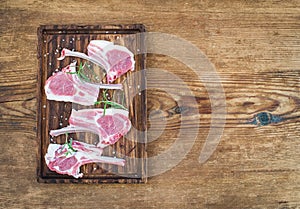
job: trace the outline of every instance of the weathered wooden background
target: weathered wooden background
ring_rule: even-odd
[[[0,1],[0,114],[0,132],[1,136],[0,153],[0,208],[7,208],[223,208],[300,208],[300,110],[300,4],[298,0],[284,1],[248,1],[244,0],[224,1],[157,1],[79,1],[40,1],[36,0],[10,1]],[[162,174],[149,179],[147,184],[80,185],[74,184],[41,184],[36,182],[36,81],[38,64],[37,55],[37,27],[42,24],[102,24],[100,23],[120,24],[144,23],[148,31],[169,33],[180,37],[192,43],[204,52],[216,67],[226,94],[227,120],[220,144],[209,160],[204,164],[199,164],[198,158],[209,130],[211,107],[208,95],[204,86],[190,68],[171,58],[159,55],[149,55],[147,61],[147,66],[161,68],[183,79],[195,95],[200,115],[200,128],[198,136],[191,150],[177,166]],[[147,94],[148,100],[148,111],[154,118],[161,118],[166,124],[166,129],[158,139],[148,145],[148,156],[154,156],[169,148],[177,137],[180,126],[180,111],[190,111],[188,106],[178,106],[174,99],[164,91],[157,91],[149,89]],[[147,76],[148,84],[162,86],[171,89],[178,88],[177,83],[165,77],[159,77],[150,71]],[[189,126],[194,127],[199,121],[190,117]],[[254,118],[259,125],[246,123]],[[150,135],[160,128],[153,125]],[[185,132],[189,133],[189,127],[183,127]]]

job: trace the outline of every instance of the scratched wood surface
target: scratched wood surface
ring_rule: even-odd
[[[300,110],[300,69],[300,5],[298,0],[278,1],[194,1],[188,0],[170,1],[84,1],[41,1],[26,0],[22,1],[1,1],[0,14],[0,49],[0,96],[0,130],[1,135],[0,158],[0,207],[5,208],[218,208],[300,208],[300,142]],[[169,33],[187,40],[203,51],[215,66],[220,77],[226,96],[227,119],[220,143],[213,154],[205,164],[199,164],[198,158],[209,132],[211,115],[211,103],[205,86],[193,71],[181,62],[167,56],[150,54],[147,58],[147,67],[161,68],[183,80],[195,96],[197,105],[191,106],[190,97],[173,97],[167,92],[181,88],[176,81],[167,76],[159,76],[153,71],[147,72],[147,99],[149,120],[148,138],[158,137],[148,144],[148,158],[165,152],[176,140],[180,130],[189,135],[199,123],[199,132],[193,146],[177,165],[163,173],[149,178],[147,184],[130,185],[126,184],[82,185],[72,184],[62,185],[37,183],[36,178],[36,152],[37,148],[36,135],[36,90],[38,62],[36,28],[42,24],[80,24],[85,25],[102,23],[121,24],[143,23],[149,31]],[[195,108],[199,110],[199,118],[187,114]],[[181,127],[182,114],[188,115],[185,118],[187,126]],[[159,129],[164,125],[164,130]]]

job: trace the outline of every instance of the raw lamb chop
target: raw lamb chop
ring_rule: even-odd
[[[53,74],[46,82],[45,88],[45,92],[48,100],[53,100],[60,101],[71,102],[83,105],[93,105],[97,100],[99,92],[99,88],[114,89],[121,89],[123,85],[119,84],[101,84],[97,85],[88,83],[79,78],[76,72],[76,63],[74,62],[69,65],[58,72]]]
[[[82,58],[90,61],[104,68],[107,74],[107,81],[109,84],[130,70],[133,71],[135,63],[133,53],[123,46],[115,45],[111,42],[102,40],[92,40],[87,47],[88,51],[88,55],[80,52],[75,52],[64,48],[61,53],[61,57],[57,59],[61,60],[68,56],[72,56]]]
[[[97,146],[103,148],[107,146],[115,143],[131,129],[131,123],[128,117],[128,111],[120,109],[109,108],[105,110],[107,111],[103,117],[103,109],[83,109],[77,111],[73,109],[70,116],[69,121],[70,125],[61,129],[55,130],[51,130],[50,133],[51,136],[57,136],[61,134],[79,132],[91,132],[96,134],[100,137]]]
[[[117,158],[101,156],[103,150],[93,145],[77,141],[72,141],[72,148],[75,150],[70,150],[70,148],[66,145],[53,144],[49,144],[47,152],[45,156],[45,160],[48,167],[51,170],[61,174],[67,174],[72,176],[76,178],[82,177],[84,173],[80,173],[80,166],[91,163],[105,163],[117,165],[124,166],[125,160]]]
[[[107,74],[107,80],[110,84],[112,82],[128,71],[130,70],[133,71],[134,69],[135,62],[133,53],[126,48],[126,47],[118,45],[115,45],[111,42],[100,40],[92,40],[88,46],[88,55],[94,59],[97,60],[101,60],[105,57],[108,63]]]

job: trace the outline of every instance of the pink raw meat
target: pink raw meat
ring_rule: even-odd
[[[103,117],[103,109],[83,109],[77,111],[73,109],[70,116],[69,121],[69,126],[56,130],[51,130],[50,133],[51,136],[57,136],[61,134],[79,132],[91,132],[96,134],[100,137],[97,146],[103,148],[107,146],[115,143],[131,129],[131,123],[128,117],[128,111],[120,109],[109,108],[105,110],[107,111]]]
[[[104,68],[107,74],[107,81],[109,84],[130,70],[134,71],[135,60],[134,62],[134,57],[133,53],[123,46],[116,45],[112,42],[101,40],[92,40],[87,47],[88,51],[88,55],[84,54],[85,53],[71,51],[67,49],[63,49],[61,53],[61,57],[57,59],[61,60],[68,56],[72,56],[82,58],[90,61],[101,66],[103,68]]]
[[[101,156],[103,150],[93,145],[77,141],[72,141],[72,148],[77,151],[75,152],[69,149],[67,145],[49,144],[47,152],[45,156],[45,160],[48,167],[51,170],[61,174],[67,174],[72,176],[76,178],[82,177],[84,173],[80,173],[80,166],[91,163],[105,163],[117,165],[124,166],[126,160],[117,158]]]
[[[97,100],[99,92],[99,88],[116,89],[121,89],[123,85],[119,84],[104,84],[98,85],[87,83],[80,79],[76,73],[76,63],[72,63],[58,72],[55,73],[47,79],[45,86],[45,92],[48,100],[54,100],[59,101],[72,102],[83,105],[93,105]]]

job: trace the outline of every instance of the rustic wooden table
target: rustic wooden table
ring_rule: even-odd
[[[180,1],[87,1],[41,1],[26,0],[22,1],[1,1],[0,26],[1,37],[0,66],[0,132],[1,136],[0,153],[0,208],[6,208],[250,208],[300,208],[300,127],[300,69],[300,5],[298,0],[284,1]],[[36,90],[38,61],[37,56],[37,27],[42,24],[104,24],[102,23],[121,24],[143,23],[149,31],[173,34],[190,42],[203,51],[215,66],[222,83],[226,97],[227,119],[220,143],[207,162],[200,164],[198,158],[209,132],[211,115],[211,103],[205,86],[192,70],[182,63],[166,56],[150,54],[147,59],[147,66],[160,68],[182,79],[192,91],[198,104],[199,118],[187,117],[187,126],[181,127],[181,113],[189,113],[189,97],[172,99],[167,90],[178,89],[178,84],[167,77],[159,77],[152,70],[146,75],[150,86],[165,87],[166,91],[152,89],[148,89],[148,111],[154,119],[164,119],[166,127],[158,139],[148,144],[148,156],[154,156],[167,150],[177,138],[179,129],[188,134],[199,123],[199,134],[191,149],[178,165],[161,174],[149,178],[147,184],[105,184],[101,185],[75,184],[48,184],[38,183],[36,179],[36,152],[37,148],[36,131],[36,107],[37,103]],[[158,127],[153,126],[149,136],[157,134]],[[175,100],[186,101],[178,105]]]

